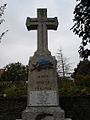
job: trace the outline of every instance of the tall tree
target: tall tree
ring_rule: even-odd
[[[5,66],[5,72],[2,74],[1,79],[3,80],[15,82],[22,81],[27,81],[28,73],[28,67],[21,64],[22,63],[16,62],[18,63],[12,63]]]
[[[85,76],[88,75],[90,76],[90,61],[88,60],[83,60],[85,61],[80,61],[78,65],[77,64],[77,68],[74,69],[73,77],[75,78],[76,76],[81,75]]]
[[[90,61],[88,60],[83,60],[85,61],[80,61],[78,65],[77,64],[77,68],[74,69],[74,74],[73,72],[72,76],[74,79],[76,85],[80,87],[78,88],[84,88],[82,92],[86,93],[90,93],[90,88],[89,90],[90,86]]]
[[[70,29],[73,29],[73,32],[78,35],[78,36],[82,38],[82,40],[79,51],[80,57],[84,59],[85,60],[86,58],[87,60],[90,55],[90,49],[88,45],[89,44],[90,46],[90,0],[76,0],[78,4],[76,6],[73,13],[74,15],[74,20],[73,18],[74,24],[74,26]]]
[[[68,60],[70,60],[68,58],[64,57],[63,53],[61,49],[59,49],[57,55],[57,71],[59,75],[60,76],[64,78],[65,77],[70,74],[71,74],[71,66]]]
[[[5,9],[6,9],[6,5],[8,4],[4,4],[3,6],[0,6],[0,26],[5,20],[1,17],[3,17]],[[8,33],[8,30],[7,30],[3,32],[2,32],[0,36],[0,43],[3,36],[4,36],[7,31]]]

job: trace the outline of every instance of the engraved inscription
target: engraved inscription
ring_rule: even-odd
[[[46,91],[42,92],[42,91],[38,93],[37,94],[37,100],[38,98],[37,104],[41,104],[39,103],[46,104],[50,104],[48,103],[47,103],[49,95]]]
[[[48,75],[39,75],[36,77],[40,79],[36,79],[38,80],[34,83],[36,83],[35,88],[35,90],[38,90],[36,91],[41,90],[51,90],[51,81],[48,80]]]
[[[58,105],[57,96],[57,91],[52,91],[48,90],[50,91],[31,91],[30,94],[30,102],[29,100],[30,106],[54,106]]]

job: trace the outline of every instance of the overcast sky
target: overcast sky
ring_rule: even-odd
[[[80,59],[79,58],[78,49],[81,41],[70,29],[73,25],[73,20],[72,22],[74,8],[76,4],[76,0],[0,0],[0,5],[3,5],[3,3],[7,3],[7,7],[5,11],[5,16],[4,14],[5,21],[6,22],[1,25],[0,26],[0,33],[7,29],[10,31],[3,37],[1,44],[0,42],[0,68],[2,68],[8,64],[14,62],[14,63],[19,61],[20,62],[25,65],[28,64],[29,58],[29,57],[33,55],[36,50],[37,46],[37,36],[36,31],[27,31],[27,29],[25,25],[26,19],[28,17],[36,17],[37,15],[37,8],[47,8],[48,16],[49,17],[58,17],[59,25],[57,31],[50,30],[48,33],[49,50],[51,51],[52,55],[56,55],[56,52],[57,54],[59,48],[62,48],[64,56],[68,58],[70,58],[70,62],[74,64],[72,64],[73,69],[78,63]]]

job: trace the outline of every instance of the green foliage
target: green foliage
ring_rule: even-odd
[[[89,75],[83,76],[85,75],[77,75],[75,81],[76,85],[83,87],[90,87],[90,76]]]
[[[0,18],[4,15],[4,10],[6,9],[6,5],[8,4],[4,4],[3,6],[0,6]],[[4,21],[4,19],[0,19],[0,24]]]
[[[75,83],[73,82],[75,81],[69,80],[61,80],[61,82],[59,86],[59,92],[60,96],[70,96],[79,95],[80,94],[80,90],[79,87],[77,87]]]
[[[80,62],[77,66],[77,67],[74,71],[73,75],[72,76],[74,79],[74,81],[66,80],[65,79],[61,80],[60,86],[59,87],[59,91],[61,96],[67,96],[82,95],[86,95],[90,94],[90,61],[88,60],[83,60],[85,61],[80,61]]]
[[[0,95],[1,97],[4,93],[4,90],[10,87],[11,85],[11,83],[7,81],[8,82],[4,81],[6,82],[3,81],[0,81]]]
[[[27,81],[28,73],[28,67],[21,64],[22,63],[16,62],[18,63],[13,63],[6,65],[5,70],[6,71],[2,74],[1,79],[4,81],[11,81],[15,83],[19,83],[21,81]]]
[[[74,72],[72,76],[73,78],[77,78],[75,77],[79,75],[87,76],[85,75],[90,75],[90,61],[88,60],[83,60],[85,61],[80,61],[80,63],[76,66],[78,67],[74,69]]]
[[[26,96],[27,94],[27,84],[25,82],[24,85],[19,86],[21,87],[17,87],[16,92],[16,96]]]
[[[71,96],[82,95],[86,95],[90,94],[90,76],[86,76],[86,77],[79,75],[78,75],[76,79],[74,81],[70,80],[66,80],[65,78],[65,80],[61,80],[59,86],[59,92],[60,96]]]
[[[73,76],[75,80],[74,80],[76,85],[76,87],[77,85],[80,90],[80,93],[81,95],[90,94],[90,61],[86,60],[84,61],[80,61],[80,62],[77,66],[77,67],[74,71]]]
[[[79,95],[79,91],[80,91],[77,87],[73,86],[68,87],[70,88],[65,87],[61,87],[59,90],[60,97],[61,96],[70,96]]]
[[[13,63],[6,65],[5,70],[1,77],[0,82],[0,96],[3,96],[5,94],[7,96],[22,96],[27,95],[27,86],[26,82],[28,78],[28,66],[25,66],[18,62],[17,63]]]
[[[6,96],[16,96],[16,87],[15,86],[11,86],[11,87],[5,89],[4,94],[6,94]]]
[[[3,82],[0,82],[0,96],[4,96],[3,95],[14,97],[13,96],[15,97],[16,96],[23,96],[27,95],[27,86],[26,82],[21,82],[19,86],[7,81]]]
[[[3,93],[3,86],[4,85],[0,84],[0,97]]]
[[[7,4],[2,5],[4,6],[0,6],[0,25],[5,21],[2,17],[4,14],[4,10],[5,12],[6,6]],[[1,39],[5,34],[6,33],[9,31],[7,30],[3,32],[2,32],[0,36],[0,41],[1,43]]]
[[[87,57],[90,56],[90,50],[88,45],[88,49],[85,49],[85,46],[87,46],[89,42],[90,45],[90,1],[88,0],[76,0],[78,3],[75,8],[73,13],[74,15],[74,20],[73,18],[74,24],[74,26],[70,29],[73,29],[73,32],[78,35],[78,36],[82,38],[81,46],[80,47],[79,51],[80,57],[84,58],[85,59],[89,58]]]

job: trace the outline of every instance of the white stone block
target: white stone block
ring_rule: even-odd
[[[57,106],[58,105],[57,92],[58,91],[47,90],[49,91],[30,91],[30,95],[29,106]]]

